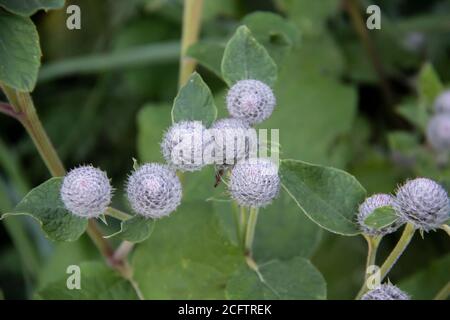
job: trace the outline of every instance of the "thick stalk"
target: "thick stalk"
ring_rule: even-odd
[[[203,3],[203,0],[184,0],[183,19],[182,30],[181,49],[180,62],[179,83],[179,87],[183,86],[187,81],[189,77],[194,70],[197,62],[193,59],[186,56],[187,49],[198,40],[199,32],[201,24],[201,19]]]
[[[407,223],[401,236],[401,237],[394,248],[384,262],[380,269],[380,280],[382,281],[386,276],[395,264],[399,258],[403,253],[409,244],[415,233],[415,228],[413,224]]]
[[[369,275],[368,271],[371,266],[375,265],[376,261],[376,257],[378,248],[381,241],[382,237],[373,237],[369,235],[363,235],[367,242],[368,248],[368,250],[366,264],[364,281],[362,286],[356,297],[356,300],[359,300],[364,293],[368,288],[367,287],[367,282]]]
[[[255,232],[258,214],[258,208],[255,208],[251,207],[245,236],[245,255],[250,257],[254,256],[252,254],[252,250]]]
[[[450,237],[450,226],[445,224],[441,226],[442,231],[443,229]]]
[[[19,92],[2,84],[2,87],[11,104],[14,108],[14,110],[22,114],[21,121],[33,141],[48,169],[52,175],[57,177],[64,176],[66,172],[64,167],[39,119],[30,94],[25,92]],[[110,246],[109,242],[105,240],[94,220],[89,220],[87,232],[101,253],[109,263],[110,261],[111,263],[114,252]],[[113,264],[116,269],[123,274],[123,272],[120,268]],[[116,215],[120,211],[114,210]]]
[[[375,72],[378,76],[382,91],[387,104],[391,105],[393,101],[393,95],[387,80],[386,73],[380,58],[378,54],[375,46],[370,36],[367,28],[363,18],[360,11],[361,8],[358,0],[345,0],[346,8],[349,15],[352,21],[353,26],[359,37],[372,63]]]
[[[33,141],[41,157],[52,175],[56,177],[64,176],[66,171],[50,140],[37,115],[33,102],[29,93],[20,92],[16,91],[16,95],[20,110],[23,114],[23,118],[22,123]]]
[[[248,220],[248,213],[245,207],[244,206],[240,206],[239,228],[241,230],[239,231],[242,242],[241,244],[245,246],[245,241],[246,231]]]
[[[399,258],[406,249],[415,233],[415,227],[411,223],[407,223],[401,236],[398,242],[384,262],[380,269],[380,281],[382,282],[383,280],[395,264]],[[359,292],[358,297],[361,297],[364,293],[368,291],[367,287],[365,285],[362,290]]]
[[[237,203],[233,201],[232,203],[233,217],[234,222],[236,229],[236,234],[237,240],[239,244],[242,243],[242,238],[240,220],[240,209]]]
[[[446,300],[450,295],[450,280],[436,295],[434,298],[434,300]]]

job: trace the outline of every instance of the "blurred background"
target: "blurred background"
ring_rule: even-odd
[[[410,177],[428,176],[450,186],[450,166],[438,164],[436,154],[427,146],[424,131],[432,103],[426,91],[428,84],[443,89],[450,80],[450,0],[319,1],[299,0],[205,0],[201,40],[225,43],[245,16],[255,11],[268,11],[279,14],[290,21],[298,39],[293,48],[279,59],[280,75],[275,89],[279,105],[270,120],[264,123],[264,128],[280,128],[281,157],[338,167],[354,174],[370,193],[394,191],[397,184]],[[32,96],[44,125],[67,168],[90,162],[106,170],[118,189],[132,167],[133,156],[142,162],[160,160],[158,142],[170,121],[170,108],[177,91],[182,9],[182,0],[79,0],[66,2],[81,7],[81,30],[67,30],[65,9],[35,14],[32,18],[38,27],[43,55],[40,77]],[[68,259],[89,259],[97,257],[96,250],[85,236],[75,243],[54,244],[46,240],[37,223],[27,217],[10,217],[0,224],[0,295],[8,299],[31,298],[35,290],[53,280],[54,271],[67,264]],[[352,298],[360,286],[367,245],[362,237],[343,237],[322,231],[304,217],[298,217],[302,232],[313,234],[317,244],[310,254],[314,263],[328,281],[328,298]],[[13,207],[30,189],[49,178],[47,170],[20,124],[4,116],[0,116],[0,212]],[[424,241],[418,234],[391,274],[404,288],[417,289],[418,298],[431,298],[448,279],[450,248],[447,235],[440,231],[427,234]],[[362,30],[349,9],[349,3],[356,4],[364,23],[368,16],[364,10],[370,3],[381,7],[381,30]],[[224,104],[225,84],[209,69],[199,65],[199,71],[215,95],[220,115],[225,115]],[[380,254],[381,259],[398,239],[398,233],[384,239]],[[117,196],[115,206],[126,209],[124,198]]]

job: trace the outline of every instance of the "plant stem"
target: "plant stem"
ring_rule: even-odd
[[[0,87],[4,93],[10,103],[13,110],[17,113],[21,112],[20,111],[19,103],[17,99],[16,92],[16,91],[8,86],[4,85],[1,83],[0,82]]]
[[[28,93],[20,92],[16,91],[17,102],[19,109],[23,114],[23,118],[22,123],[33,141],[41,157],[44,161],[51,174],[56,177],[64,176],[66,171],[49,138],[39,119],[31,97]]]
[[[114,260],[119,261],[124,261],[128,255],[132,250],[134,246],[134,243],[127,241],[123,241],[120,245],[115,251],[113,256]]]
[[[187,49],[198,40],[198,37],[201,24],[201,19],[203,3],[203,0],[184,0],[183,20],[182,29],[181,50],[180,61],[179,84],[179,88],[183,86],[187,81],[189,77],[194,70],[197,62],[193,59],[186,56]]]
[[[445,224],[444,223],[441,227],[441,229],[443,229],[450,237],[450,226]]]
[[[0,102],[0,113],[3,113],[19,121],[22,121],[21,117],[21,113],[15,111],[12,105],[6,103]]]
[[[130,219],[132,216],[117,209],[110,207],[108,207],[105,213],[110,216],[117,219],[122,221]]]
[[[246,230],[248,221],[248,216],[246,208],[244,206],[240,206],[240,214],[239,225],[240,231],[239,231],[242,242],[242,246],[243,244],[245,247],[245,242]]]
[[[369,235],[364,235],[365,240],[366,239],[368,247],[368,252],[367,256],[365,272],[364,281],[362,286],[355,299],[359,300],[364,293],[368,288],[367,287],[367,281],[369,276],[368,271],[369,267],[375,265],[376,261],[376,257],[378,248],[381,241],[382,237],[378,236],[374,237]]]
[[[96,225],[95,221],[90,219],[88,221],[88,225],[87,232],[90,237],[102,255],[107,259],[108,263],[112,265],[114,264],[113,258],[114,252],[113,248],[110,246],[109,242],[105,241],[103,235]]]
[[[415,227],[412,223],[407,223],[401,236],[401,237],[394,248],[384,262],[380,269],[380,281],[384,281],[383,280],[395,264],[406,248],[409,244],[415,233]]]
[[[436,295],[433,299],[434,300],[446,300],[450,295],[450,280]]]
[[[378,54],[375,46],[371,39],[367,28],[361,15],[360,8],[361,10],[358,0],[346,0],[345,2],[347,11],[352,21],[353,26],[359,37],[372,63],[374,70],[378,77],[380,82],[381,87],[385,100],[388,105],[391,105],[393,101],[393,97],[391,89],[388,83],[385,71],[380,58]]]
[[[240,218],[240,210],[238,204],[234,201],[232,201],[233,217],[234,223],[236,227],[236,232],[237,242],[240,244],[242,241],[241,229]]]
[[[13,106],[15,111],[22,113],[21,122],[31,137],[41,157],[45,163],[52,176],[60,177],[65,175],[66,171],[49,138],[39,119],[31,97],[29,93],[17,91],[2,84],[2,88]],[[88,234],[96,245],[104,257],[109,263],[114,262],[112,259],[114,252],[109,243],[104,237],[93,220],[89,220],[87,230]],[[122,266],[112,263],[113,267],[123,274]],[[120,211],[109,208],[109,212],[118,215]]]
[[[253,244],[256,226],[258,214],[258,208],[251,207],[248,221],[247,226],[245,238],[245,255],[251,257],[253,256],[252,251]]]

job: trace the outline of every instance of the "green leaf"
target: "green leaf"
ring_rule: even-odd
[[[419,74],[418,86],[419,92],[420,97],[423,103],[425,103],[426,107],[431,108],[435,100],[439,93],[443,90],[443,86],[436,72],[433,67],[430,63],[426,63],[422,68]]]
[[[0,0],[0,6],[13,13],[24,16],[29,16],[42,9],[46,10],[51,9],[61,9],[64,5],[65,0],[31,0],[33,1],[27,0]]]
[[[139,111],[137,118],[137,126],[138,130],[137,141],[137,146],[140,162],[156,162],[163,161],[163,158],[161,154],[160,145],[164,132],[171,124],[170,109],[170,105],[157,105],[147,104]]]
[[[149,219],[142,216],[135,216],[127,220],[121,222],[121,227],[119,231],[104,238],[118,237],[123,240],[130,241],[128,242],[138,243],[143,241],[147,239],[152,233],[154,229],[155,222],[153,219]]]
[[[17,16],[0,10],[0,81],[9,86],[20,91],[32,91],[35,85],[40,65],[41,51],[39,44],[39,39],[37,31],[33,23],[30,18]]]
[[[365,218],[364,223],[368,226],[373,228],[378,229],[389,226],[390,225],[395,222],[398,218],[397,214],[392,206],[384,206],[376,209],[370,214]]]
[[[263,262],[275,259],[285,260],[298,256],[309,258],[314,253],[318,246],[322,235],[322,229],[314,223],[303,214],[298,214],[298,210],[295,203],[286,192],[281,192],[280,196],[269,206],[261,209],[258,218],[258,222],[256,226],[254,246],[254,254],[256,262]]]
[[[263,82],[272,87],[277,79],[277,66],[266,50],[252,35],[249,29],[245,26],[240,26],[228,43],[225,49],[221,66],[222,74],[225,81],[229,86],[240,80],[247,79],[255,79]]]
[[[412,133],[405,131],[391,131],[388,135],[388,140],[389,146],[392,151],[398,152],[405,155],[413,155],[419,144],[418,138]]]
[[[168,217],[160,220],[151,237],[139,245],[134,252],[132,262],[135,280],[139,283],[142,293],[146,299],[224,299],[224,288],[228,278],[242,259],[242,252],[240,248],[229,241],[220,226],[216,216],[212,214],[212,207],[210,202],[198,201],[184,201],[177,210]]]
[[[27,215],[32,217],[38,221],[49,239],[56,241],[73,241],[78,239],[84,232],[87,226],[87,219],[85,219],[75,216],[65,209],[64,205],[60,197],[60,190],[62,182],[62,178],[52,178],[30,191],[11,212],[5,213],[1,215],[1,219],[11,215]]]
[[[223,54],[225,49],[225,45],[221,42],[207,41],[201,41],[196,43],[189,47],[187,51],[187,55],[197,60],[201,64],[208,69],[214,73],[220,78],[222,77],[221,69],[221,65]]]
[[[204,82],[198,73],[194,72],[190,77],[187,83],[180,90],[174,101],[172,112],[172,118],[173,122],[193,120],[202,121],[204,125],[208,126],[217,118],[217,109],[215,105],[213,97],[209,88]]]
[[[339,50],[328,36],[312,40],[304,41],[287,56],[279,75],[277,83],[274,89],[277,100],[277,106],[270,118],[264,123],[264,127],[273,128],[283,128],[282,131],[299,134],[280,134],[281,154],[283,158],[300,158],[305,161],[327,165],[342,166],[346,164],[332,158],[338,151],[336,147],[338,141],[351,131],[357,111],[358,96],[355,87],[344,84],[339,80],[338,75],[342,70],[343,65]]]
[[[429,119],[429,115],[427,111],[425,106],[416,102],[410,101],[403,103],[396,108],[395,111],[407,120],[422,132],[425,132]]]
[[[423,300],[432,299],[449,281],[449,276],[448,272],[450,269],[450,254],[446,254],[430,263],[426,267],[403,280],[398,284],[400,288],[409,294],[415,300]]]
[[[292,48],[295,43],[298,42],[299,34],[298,30],[294,24],[280,16],[269,12],[255,12],[244,17],[242,23],[248,27],[257,41],[263,45],[275,62],[279,65]]]
[[[51,253],[45,261],[45,267],[39,270],[37,289],[42,289],[64,277],[67,277],[66,269],[71,265],[78,265],[82,261],[101,260],[103,258],[97,248],[93,245],[92,241],[85,232],[77,241],[69,242],[60,242],[54,243]]]
[[[297,24],[299,28],[305,36],[315,36],[323,34],[326,27],[326,22],[328,17],[337,10],[339,3],[334,0],[311,1],[309,0],[284,0],[283,3],[284,10],[290,19]]]
[[[280,168],[280,176],[284,188],[295,201],[300,208],[302,212],[324,229],[336,233],[344,235],[355,235],[361,233],[355,221],[355,216],[359,205],[365,198],[366,192],[357,180],[351,175],[341,170],[333,168],[310,164],[301,161],[293,160],[282,160]]]
[[[287,261],[272,260],[259,266],[257,272],[244,265],[236,271],[230,279],[227,284],[226,292],[227,298],[239,300],[244,299],[258,300],[267,299],[280,299],[284,300],[291,299],[304,299],[313,300],[326,298],[326,282],[318,270],[307,260],[301,257],[297,257]]]
[[[136,300],[138,297],[134,289],[130,283],[102,262],[84,262],[79,265],[80,269],[81,285],[81,289],[68,289],[67,284],[68,278],[73,274],[68,274],[38,291],[37,296],[42,299],[51,300]]]

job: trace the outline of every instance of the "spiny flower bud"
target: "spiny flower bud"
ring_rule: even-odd
[[[450,151],[450,109],[448,113],[438,114],[432,117],[428,124],[427,129],[427,139],[430,144],[435,150],[440,151]]]
[[[241,80],[232,86],[227,95],[226,99],[228,111],[232,117],[242,119],[252,125],[260,123],[270,116],[275,106],[276,100],[271,88],[262,82],[257,80]]]
[[[417,228],[427,231],[432,230],[437,228],[450,218],[450,205],[447,193],[444,188],[434,181],[426,178],[418,178],[413,180],[408,181],[398,189],[394,203],[394,207],[401,218],[413,224]]]
[[[372,196],[367,198],[366,198],[364,202],[359,206],[359,210],[357,216],[357,220],[360,227],[364,233],[371,235],[385,235],[396,231],[401,224],[399,223],[395,223],[389,226],[378,229],[375,229],[365,224],[365,220],[367,216],[374,212],[375,209],[386,206],[393,206],[394,199],[391,195],[385,194],[376,194]]]
[[[164,135],[161,145],[162,153],[165,159],[170,166],[182,171],[195,171],[199,170],[207,164],[203,158],[204,150],[208,144],[212,144],[212,140],[208,131],[202,123],[201,121],[183,121],[178,123],[173,124]]]
[[[157,164],[145,164],[132,173],[127,182],[126,189],[128,199],[132,208],[137,214],[150,218],[160,218],[168,215],[175,210],[180,203],[182,194],[181,184],[174,170],[165,165]]]
[[[410,299],[409,295],[404,292],[397,287],[391,284],[384,284],[380,285],[374,289],[368,292],[361,297],[361,300],[410,300]]]
[[[106,173],[101,170],[89,165],[90,166],[81,166],[72,170],[64,177],[60,192],[61,198],[67,210],[68,210],[75,215],[85,218],[91,218],[100,216],[106,209],[111,202],[112,194],[112,188]]]
[[[280,187],[280,179],[278,175],[278,168],[273,162],[268,159],[261,158],[255,159],[253,158],[248,160],[242,161],[235,165],[231,172],[229,186],[229,190],[233,199],[241,206],[262,207],[271,203],[274,198],[278,195]]]
[[[242,160],[248,159],[250,154],[252,153],[256,154],[257,142],[257,137],[256,130],[243,120],[234,118],[226,118],[215,121],[210,129],[210,132],[214,142],[214,147],[213,154],[215,163],[221,170],[232,166]]]
[[[435,101],[434,106],[436,113],[450,113],[450,90],[446,90],[437,97]]]

